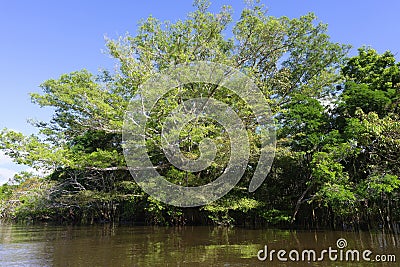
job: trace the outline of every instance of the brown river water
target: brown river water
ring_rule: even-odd
[[[214,227],[160,227],[103,225],[89,226],[60,226],[40,225],[32,226],[10,225],[0,225],[0,266],[139,266],[297,266],[400,266],[400,236],[380,231],[374,232],[303,231],[292,231],[268,229],[253,229]]]

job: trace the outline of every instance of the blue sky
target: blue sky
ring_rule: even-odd
[[[0,128],[9,128],[28,134],[35,132],[35,129],[26,123],[27,119],[47,120],[51,115],[49,110],[41,109],[30,103],[29,92],[40,92],[39,85],[47,79],[56,78],[62,74],[85,68],[94,73],[101,68],[113,69],[115,62],[104,53],[104,36],[115,38],[128,32],[134,36],[138,21],[151,15],[162,20],[174,21],[185,18],[186,14],[193,9],[191,0],[107,1],[45,1],[41,0],[31,1],[0,1],[0,32],[1,36],[0,47]],[[400,31],[398,15],[400,8],[400,2],[396,0],[384,1],[328,0],[324,1],[308,0],[261,0],[269,8],[269,15],[278,16],[298,17],[313,11],[321,21],[329,25],[328,31],[333,41],[353,45],[353,55],[357,48],[363,45],[370,45],[381,53],[390,49],[400,60]],[[0,184],[6,181],[16,171],[23,168],[14,165],[0,153]],[[245,2],[241,0],[231,1],[213,0],[211,7],[211,11],[218,11],[222,5],[231,5],[234,10],[234,19],[238,19]]]

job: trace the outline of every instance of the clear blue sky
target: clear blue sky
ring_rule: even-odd
[[[0,1],[0,93],[0,129],[5,127],[31,134],[35,130],[25,122],[29,118],[45,120],[52,114],[47,110],[39,108],[30,103],[29,92],[40,92],[39,85],[48,78],[56,78],[61,74],[85,68],[95,73],[99,68],[113,69],[115,62],[102,52],[105,48],[104,36],[115,38],[128,32],[134,35],[138,21],[151,15],[162,20],[174,21],[185,18],[186,14],[193,9],[191,0],[108,1],[45,1],[41,0],[31,1]],[[350,44],[354,47],[353,53],[360,46],[369,45],[381,52],[389,50],[396,54],[400,52],[400,22],[399,18],[400,1],[394,0],[387,1],[329,0],[324,1],[308,0],[261,0],[269,9],[269,15],[276,16],[298,17],[313,11],[321,21],[329,25],[329,33],[333,41]],[[211,8],[215,12],[223,5],[230,4],[234,10],[234,19],[238,19],[244,4],[242,0],[231,1],[213,0]],[[7,180],[8,176],[20,168],[13,165],[0,154],[0,184]],[[395,55],[399,61],[400,55]]]

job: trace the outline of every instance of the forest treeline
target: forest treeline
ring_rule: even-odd
[[[15,175],[13,183],[0,186],[0,219],[15,221],[51,221],[59,223],[129,222],[164,225],[205,224],[347,229],[396,228],[400,222],[400,120],[399,116],[400,88],[400,65],[390,51],[381,54],[369,47],[358,48],[358,55],[349,57],[350,46],[331,42],[326,26],[310,13],[298,18],[270,17],[262,6],[255,5],[244,8],[238,21],[232,22],[230,7],[223,7],[219,13],[210,13],[208,1],[195,1],[195,10],[184,19],[174,23],[162,22],[151,16],[140,23],[135,36],[125,35],[116,40],[107,40],[108,53],[118,62],[118,70],[92,74],[85,70],[65,74],[58,78],[45,81],[41,86],[43,94],[31,94],[32,102],[53,112],[51,121],[32,121],[39,133],[27,136],[9,129],[3,129],[0,134],[0,148],[16,162],[47,173],[42,177],[25,172]],[[199,156],[198,143],[205,138],[213,139],[218,149],[214,162],[205,170],[196,173],[184,172],[170,164],[160,148],[160,130],[166,117],[182,100],[203,96],[212,97],[228,104],[235,110],[248,130],[251,147],[251,156],[245,173],[235,188],[219,200],[202,207],[180,208],[159,202],[141,190],[130,174],[124,160],[121,135],[125,111],[132,97],[137,95],[140,85],[154,74],[170,66],[199,60],[221,63],[236,68],[252,79],[263,93],[274,115],[277,137],[276,154],[271,170],[263,184],[252,194],[247,189],[260,154],[260,146],[256,120],[243,100],[226,88],[194,83],[182,87],[163,96],[149,116],[146,132],[147,150],[159,173],[172,183],[191,186],[206,184],[220,176],[230,157],[229,138],[219,125],[209,120],[198,121],[183,129],[181,149],[186,156],[193,159]]]

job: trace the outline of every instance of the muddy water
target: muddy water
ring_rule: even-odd
[[[350,266],[377,266],[379,261],[379,266],[400,266],[400,236],[381,232],[364,232],[360,233],[328,231],[313,232],[307,231],[290,231],[263,229],[220,228],[216,227],[134,227],[105,225],[97,226],[32,226],[0,225],[0,266],[192,266]]]

